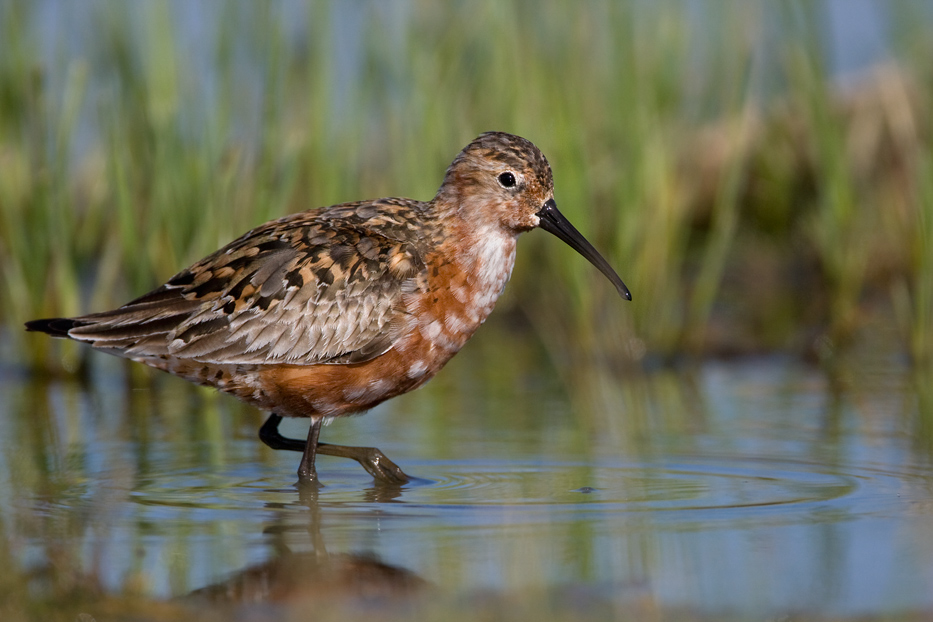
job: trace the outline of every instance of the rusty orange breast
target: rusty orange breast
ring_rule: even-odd
[[[515,249],[514,238],[504,237],[497,240],[484,239],[477,249],[456,252],[454,243],[439,248],[427,261],[428,272],[424,287],[405,296],[406,321],[399,337],[389,351],[369,361],[355,364],[277,365],[257,369],[253,380],[238,390],[230,388],[241,398],[285,416],[339,416],[363,411],[393,397],[419,387],[436,374],[460,349],[489,315],[511,272]]]

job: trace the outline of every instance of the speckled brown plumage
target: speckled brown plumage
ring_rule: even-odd
[[[338,447],[317,442],[321,420],[362,411],[419,386],[435,374],[461,347],[487,317],[512,272],[517,234],[540,226],[577,249],[610,278],[624,297],[631,298],[618,276],[555,208],[551,170],[543,155],[529,140],[493,131],[475,139],[454,159],[435,198],[429,202],[392,198],[349,203],[298,213],[264,224],[172,277],[161,287],[117,309],[70,319],[36,320],[26,328],[86,342],[95,347],[227,392],[274,413],[260,435],[270,446],[304,451],[299,474],[303,480],[315,480],[315,452],[357,458],[376,478],[399,484],[408,477],[375,449]],[[281,416],[313,418],[307,442],[279,437],[276,427]]]

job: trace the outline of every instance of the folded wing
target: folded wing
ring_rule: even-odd
[[[143,359],[171,357],[209,363],[236,364],[306,364],[363,362],[388,351],[403,332],[407,319],[403,297],[421,287],[425,269],[422,256],[412,243],[386,236],[356,224],[297,218],[272,222],[249,233],[177,275],[161,287],[113,311],[75,318],[70,326],[52,325],[67,330],[66,335],[127,358]]]

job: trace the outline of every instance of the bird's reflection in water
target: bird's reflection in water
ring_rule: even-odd
[[[297,525],[284,523],[285,517],[293,514],[281,513],[281,521],[264,529],[262,533],[271,539],[275,555],[273,559],[244,569],[222,581],[193,591],[188,598],[208,601],[218,604],[273,603],[288,603],[296,601],[381,600],[403,599],[426,593],[430,586],[428,582],[409,570],[386,563],[372,554],[328,553],[321,527],[321,508],[318,498],[318,484],[300,485],[297,505],[305,506],[310,510],[309,521],[300,529],[307,529],[312,547],[311,552],[294,552],[285,542],[286,535],[296,531]],[[387,502],[401,496],[401,488],[397,486],[376,485],[363,493],[367,502]]]
[[[371,556],[350,554],[324,555],[313,553],[286,553],[268,562],[247,568],[223,581],[194,591],[190,597],[205,598],[216,603],[281,603],[299,600],[374,599],[378,600],[403,598],[423,593],[428,586],[427,582],[410,571],[387,564]]]

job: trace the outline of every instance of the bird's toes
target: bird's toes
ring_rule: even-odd
[[[404,473],[401,468],[385,456],[380,450],[373,448],[370,453],[367,462],[364,466],[369,473],[377,480],[390,485],[401,485],[409,482],[411,478]]]

